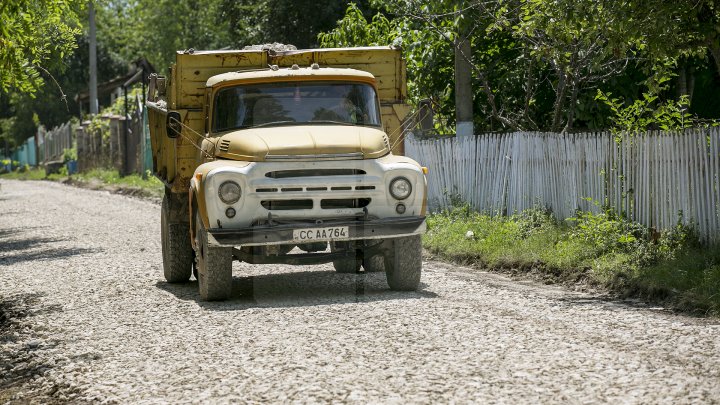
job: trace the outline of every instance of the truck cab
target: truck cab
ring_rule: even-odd
[[[172,191],[176,184],[169,183],[163,205],[162,221],[163,261],[166,279],[170,282],[186,282],[194,268],[202,300],[221,300],[229,298],[232,290],[232,261],[239,260],[254,264],[283,263],[303,265],[332,262],[336,272],[385,271],[390,289],[413,290],[418,288],[421,271],[421,235],[425,230],[426,190],[425,169],[412,159],[393,153],[393,144],[385,129],[378,80],[371,72],[349,67],[324,66],[313,61],[305,66],[294,63],[284,67],[271,63],[264,68],[235,70],[209,76],[203,85],[201,110],[202,132],[191,128],[190,111],[162,110],[162,100],[149,101],[156,114],[154,127],[151,116],[151,139],[164,135],[168,139],[185,139],[180,144],[194,147],[196,163],[184,194]],[[164,117],[165,131],[152,131]]]

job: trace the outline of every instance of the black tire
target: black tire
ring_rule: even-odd
[[[199,216],[196,213],[195,220],[195,242],[196,248],[195,255],[197,268],[199,293],[202,301],[220,301],[228,299],[231,295],[232,291],[232,248],[225,247],[209,246],[208,243],[207,233]]]
[[[333,261],[333,265],[337,273],[355,273],[359,272],[361,264],[361,260],[355,258],[349,257],[351,258],[345,258]],[[331,252],[343,251],[347,251],[351,248],[350,244],[346,242],[332,242],[331,245]],[[352,251],[355,252],[354,248]]]
[[[418,288],[421,276],[422,262],[422,249],[421,238],[418,234],[413,236],[396,238],[391,241],[392,246],[384,256],[386,275],[388,284],[391,290],[400,291],[414,291]]]
[[[167,195],[163,199],[161,209],[161,234],[163,266],[164,276],[167,282],[172,283],[176,283],[187,282],[190,278],[192,272],[193,256],[188,223],[171,223],[170,220],[172,206]]]
[[[384,272],[385,270],[384,256],[381,254],[376,254],[371,256],[363,258],[362,265],[366,272]]]

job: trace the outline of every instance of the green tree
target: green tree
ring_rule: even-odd
[[[4,0],[0,6],[0,77],[0,90],[7,92],[14,89],[27,93],[34,93],[43,83],[42,73],[47,74],[47,70],[55,61],[60,60],[75,48],[75,36],[80,33],[77,13],[83,3],[76,0]]]
[[[232,46],[240,47],[253,44],[277,42],[294,45],[300,48],[309,48],[318,46],[317,35],[321,32],[332,30],[338,20],[342,18],[345,11],[346,4],[335,0],[224,0],[223,15],[230,20]],[[367,12],[370,8],[368,0],[357,0],[357,9]]]
[[[89,54],[87,36],[81,35],[76,40],[77,48],[47,70],[56,78],[59,85],[67,96],[64,103],[60,93],[55,85],[42,86],[32,94],[15,91],[0,94],[0,120],[7,120],[6,124],[0,127],[0,138],[5,138],[19,144],[29,137],[35,134],[38,123],[50,128],[65,123],[73,117],[78,117],[80,112],[79,107],[75,99],[75,95],[87,89],[89,80],[88,62]],[[127,65],[113,57],[103,42],[99,42],[97,50],[98,64],[98,77],[100,82],[109,80],[127,72]],[[38,116],[37,123],[31,117]]]
[[[517,118],[507,113],[523,110],[519,108],[508,108],[508,104],[525,102],[524,88],[516,85],[525,72],[519,68],[515,60],[520,55],[515,51],[511,36],[501,32],[486,33],[493,20],[476,5],[463,6],[462,2],[445,0],[437,2],[410,0],[396,0],[385,4],[385,14],[377,13],[369,23],[360,12],[351,5],[336,29],[320,35],[321,46],[333,46],[396,45],[402,46],[408,69],[408,86],[411,102],[416,103],[422,99],[428,98],[432,100],[440,122],[437,128],[444,133],[454,126],[455,115],[454,70],[455,41],[458,28],[468,23],[472,54],[463,56],[470,61],[473,69],[475,96],[475,127],[482,130],[507,128],[516,129],[523,126]]]
[[[222,0],[103,0],[97,12],[98,40],[114,53],[114,57],[129,62],[144,56],[160,71],[164,71],[174,60],[175,51],[192,48],[197,50],[226,48],[230,46],[229,38],[230,22],[223,18]]]
[[[681,117],[695,105],[703,106],[704,117],[720,116],[720,106],[705,85],[702,89],[703,101],[693,101],[693,91],[696,75],[713,90],[720,87],[716,76],[708,73],[706,65],[720,58],[720,30],[716,0],[701,0],[692,4],[654,0],[644,2],[596,0],[500,0],[489,2],[454,0],[390,0],[382,2],[384,14],[367,21],[362,14],[350,8],[334,30],[320,36],[322,46],[357,45],[394,42],[402,45],[407,60],[410,95],[414,101],[427,97],[434,99],[440,116],[451,128],[454,110],[453,79],[453,46],[459,27],[466,27],[471,43],[471,53],[468,57],[473,66],[475,127],[480,130],[538,130],[569,131],[578,127],[603,128],[614,114],[611,105],[595,98],[598,88],[618,95],[616,102],[630,106],[637,100],[647,100],[642,94],[652,94],[653,111],[681,110]],[[666,81],[675,77],[673,84]]]
[[[551,0],[519,2],[511,0],[499,2],[501,6],[496,13],[496,23],[493,28],[510,33],[524,49],[529,50],[529,56],[542,67],[549,70],[555,94],[550,120],[549,128],[554,131],[573,129],[575,110],[579,94],[587,87],[623,72],[629,61],[629,51],[635,41],[622,23],[617,23],[617,9],[606,7],[593,0]]]
[[[144,56],[161,72],[172,63],[176,51],[192,48],[197,50],[210,49],[241,49],[247,45],[275,42],[292,44],[302,48],[317,46],[317,33],[326,30],[330,30],[343,15],[345,4],[332,0],[311,1],[307,0],[101,0],[97,11],[98,41],[104,42],[118,58],[128,61]]]

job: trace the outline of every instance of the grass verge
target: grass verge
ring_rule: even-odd
[[[446,260],[490,269],[531,275],[550,283],[584,283],[603,288],[622,297],[637,297],[653,302],[659,302],[683,311],[720,316],[720,246],[702,246],[690,228],[679,225],[667,231],[656,232],[624,219],[611,210],[605,210],[599,213],[580,213],[567,224],[558,222],[548,213],[538,209],[532,209],[510,217],[494,217],[473,212],[467,207],[460,207],[430,215],[428,219],[428,231],[423,240],[425,248],[430,252]]]
[[[64,169],[58,174],[46,175],[44,169],[31,169],[23,171],[17,171],[0,174],[0,178],[8,179],[27,180],[51,180],[74,185],[85,188],[105,190],[116,193],[145,197],[162,198],[164,191],[164,184],[150,174],[145,178],[137,174],[133,174],[126,176],[120,176],[117,170],[103,169],[95,169],[82,173],[70,175]]]

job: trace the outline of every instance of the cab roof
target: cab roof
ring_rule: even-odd
[[[230,82],[265,82],[286,81],[304,77],[313,80],[320,80],[324,79],[333,80],[348,80],[361,81],[375,84],[375,77],[370,73],[364,71],[348,68],[298,67],[296,68],[278,68],[276,71],[270,68],[258,70],[230,72],[216,75],[209,78],[206,83],[206,87],[212,87],[224,84]]]

